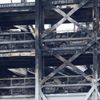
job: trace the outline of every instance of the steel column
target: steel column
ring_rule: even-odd
[[[97,40],[99,29],[99,19],[98,21],[99,17],[99,13],[98,4],[98,0],[93,0],[93,29],[92,38],[95,42],[95,44],[93,48],[93,78],[92,83],[93,85],[89,92],[88,93],[85,99],[86,100],[88,100],[91,95],[92,95],[93,99],[94,100],[98,100],[99,98],[97,97],[100,97],[100,95],[98,89],[98,79],[99,81],[98,76],[99,76],[98,73],[99,68],[98,55],[98,38]],[[91,91],[91,89],[94,87],[93,91]]]
[[[98,58],[98,43],[97,39],[99,27],[99,20],[98,22],[99,15],[98,2],[98,0],[94,0],[93,5],[93,31],[92,38],[94,38],[96,43],[94,48],[93,49],[93,61],[94,75],[93,73],[94,77],[94,83],[93,84],[95,85],[95,91],[93,95],[95,100],[98,100],[98,92],[96,90],[98,89],[97,86],[98,80],[97,82],[98,78],[98,72],[99,68],[98,70],[99,65]]]
[[[42,12],[43,14],[42,7],[42,0],[36,0],[36,4],[35,5],[37,6],[35,7],[36,9],[35,8],[36,12],[35,27],[36,25],[35,30],[35,55],[36,53],[35,58],[35,100],[41,100],[41,85],[40,84],[41,80],[41,76],[42,62],[41,47],[41,37],[43,26],[42,28],[43,24],[42,26],[43,22],[42,24],[43,20],[42,17],[43,19]]]

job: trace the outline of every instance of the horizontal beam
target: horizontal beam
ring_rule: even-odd
[[[53,42],[57,42],[70,41],[78,41],[87,40],[91,40],[91,38],[89,37],[85,37],[81,38],[83,37],[76,38],[72,38],[68,37],[70,38],[60,38],[56,39],[58,38],[54,39],[47,39],[41,40],[46,43],[46,42],[50,42],[48,43]],[[99,38],[100,40],[100,37]]]
[[[85,97],[87,93],[86,92],[84,93],[70,93],[62,94],[64,93],[60,94],[48,94],[46,95],[47,99],[52,100],[52,98],[59,100],[62,100],[60,99],[64,100],[68,99],[69,100],[80,100],[80,97],[84,100],[84,96]],[[34,94],[30,95],[16,95],[18,96],[14,95],[13,96],[11,95],[7,96],[9,95],[1,96],[0,97],[1,98],[3,98],[0,100],[5,100],[3,99],[8,100],[14,100],[12,99],[16,100],[14,99],[19,100],[17,99],[23,100],[25,98],[27,100],[35,100],[34,95]]]
[[[5,57],[6,56],[11,57],[9,56],[13,57],[11,56],[16,56],[20,55],[23,56],[21,55],[26,56],[24,55],[31,56],[35,56],[35,49],[29,48],[31,49],[27,49],[21,48],[23,49],[14,48],[16,49],[12,49],[0,50],[1,55],[0,53],[0,57]],[[4,53],[4,54],[3,55],[3,53]]]
[[[44,5],[49,3],[50,4],[54,5],[52,6],[61,5],[59,6],[64,5],[77,4],[78,4],[82,1],[80,0],[50,0],[52,1],[48,1],[44,2]],[[10,3],[0,4],[0,8],[7,8],[10,7],[8,8],[13,7],[11,8],[18,7],[24,7],[35,6],[35,2],[26,2],[24,3]],[[89,1],[89,3],[92,3],[92,1]],[[48,6],[47,4],[46,6]]]
[[[0,4],[0,9],[5,8],[11,8],[9,7],[16,8],[20,7],[18,8],[23,7],[28,7],[35,6],[35,2],[28,2],[26,3],[10,3]]]
[[[55,84],[51,85],[52,84],[47,85],[43,85],[42,89],[44,87],[50,87],[48,88],[53,87],[71,87],[84,86],[91,86],[93,84],[89,83],[82,83],[80,84],[61,84],[53,85]]]
[[[8,41],[0,42],[0,46],[2,43],[2,45],[7,44],[15,44],[28,43],[33,43],[35,41],[33,40],[19,40],[15,41]]]
[[[24,80],[34,80],[36,78],[34,77],[28,77],[22,78],[20,77],[16,78],[18,77],[14,78],[0,78],[0,81],[10,81],[19,80],[17,81]]]
[[[21,35],[24,34],[22,35],[26,34],[24,35],[28,34],[28,35],[33,33],[29,32],[2,32],[1,31],[0,36],[11,35]]]
[[[0,87],[0,89],[26,89],[31,88],[31,89],[36,87],[33,85],[29,86],[7,86],[9,87],[5,86],[6,87]]]

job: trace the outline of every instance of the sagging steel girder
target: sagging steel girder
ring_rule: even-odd
[[[64,17],[50,28],[43,32],[43,27],[42,27],[44,23],[43,22],[44,18],[42,14],[44,13],[43,10],[42,8],[41,10],[42,5],[41,4],[41,0],[36,0],[36,11],[37,9],[36,18],[36,34],[35,38],[36,54],[36,63],[35,70],[36,68],[35,74],[35,78],[36,82],[35,89],[35,99],[37,100],[41,100],[41,98],[45,100],[47,100],[46,96],[43,93],[41,87],[47,81],[50,79],[57,73],[64,68],[67,68],[77,73],[78,74],[80,74],[86,79],[92,83],[93,83],[93,85],[88,94],[86,95],[85,100],[88,100],[91,95],[94,91],[95,96],[94,97],[95,100],[98,100],[98,96],[100,96],[98,89],[98,85],[97,85],[99,80],[98,75],[98,66],[99,68],[98,59],[98,50],[97,52],[98,46],[98,41],[97,39],[99,26],[98,15],[98,0],[94,0],[93,13],[94,11],[93,22],[93,31],[91,35],[87,28],[81,25],[75,20],[70,16],[73,14],[87,3],[90,0],[82,0],[82,1],[79,5],[75,7],[67,14],[63,12],[60,8],[53,8],[55,11],[63,16]],[[88,41],[87,45],[81,50],[76,52],[73,56],[68,59],[66,59],[62,56],[59,54],[54,54],[55,57],[61,61],[62,61],[62,64],[58,67],[52,72],[47,76],[45,77],[41,77],[41,70],[43,67],[43,65],[41,65],[42,61],[41,43],[41,39],[45,38],[47,35],[52,34],[51,32],[56,29],[59,25],[63,24],[66,20],[71,21],[69,22],[73,23],[78,26],[81,30],[85,30],[88,34],[88,36],[90,36],[92,40],[90,41]],[[82,70],[78,68],[74,65],[73,66],[72,62],[81,55],[87,51],[85,50],[87,50],[94,45],[95,43],[95,46],[93,48],[93,69],[94,73],[93,74],[93,78],[90,77],[85,74]],[[47,49],[49,49],[48,46],[47,47],[44,43],[44,48]],[[39,15],[40,14],[42,15]]]

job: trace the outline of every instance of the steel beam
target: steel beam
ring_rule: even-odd
[[[91,78],[90,77],[86,77],[88,76],[81,70],[75,66],[70,62],[68,61],[70,60],[67,60],[61,56],[59,55],[55,55],[56,58],[62,61],[62,62],[67,64],[69,66],[65,66],[65,68],[67,68],[78,74],[82,75],[84,77],[88,80],[91,81]]]
[[[34,43],[34,40],[18,40],[16,41],[8,41],[0,42],[0,45],[9,44],[16,44],[29,43]]]
[[[43,18],[42,20],[43,17],[42,12],[43,14],[42,4],[42,0],[36,0],[36,4],[35,8],[36,12],[36,16],[34,17],[36,17],[35,22],[35,100],[41,100],[41,84],[40,86],[41,76],[42,62],[41,47],[41,37],[42,31],[43,27],[42,29],[43,24],[42,26],[43,22],[42,24],[43,20],[42,22]]]
[[[50,42],[57,42],[70,41],[79,41],[90,40],[92,38],[88,37],[79,37],[77,38],[64,38],[52,39],[53,38],[49,39],[45,39],[41,40],[45,43]],[[76,32],[76,34],[77,34],[77,33]],[[99,39],[100,39],[100,38],[99,37]]]
[[[42,100],[49,100],[47,98],[41,90],[41,96]]]
[[[67,14],[65,12],[58,8],[54,8],[54,12],[55,11],[61,15],[61,16],[66,17],[69,22],[73,23],[81,29],[85,29],[83,30],[87,29],[87,28],[80,24],[75,20],[72,18],[70,17],[72,16],[67,17]]]
[[[31,25],[28,26],[34,38],[35,38],[35,28]]]
[[[97,87],[96,86],[95,90],[99,98],[100,98],[100,94]]]
[[[98,51],[97,53],[98,49],[98,43],[97,38],[99,31],[99,19],[98,21],[99,17],[99,13],[98,4],[98,0],[94,0],[93,13],[93,29],[92,38],[95,40],[96,44],[94,48],[93,49],[94,53],[93,54],[93,58],[94,72],[94,77],[97,81],[98,77],[98,69],[99,65],[97,64],[99,64],[98,59]]]
[[[68,66],[70,66],[70,63],[68,63],[69,62],[71,62],[75,60],[77,58],[88,49],[96,42],[93,40],[87,44],[87,46],[86,46],[80,51],[73,55],[68,61],[67,63],[65,61],[61,66],[60,66],[52,72],[46,77],[42,80],[42,84],[43,84],[51,78],[57,73],[64,68],[65,68],[66,65],[68,69]],[[58,54],[57,56],[59,56]],[[54,54],[54,56],[55,56],[55,55]],[[83,73],[83,75],[84,75],[84,74]]]
[[[77,5],[79,6],[75,6],[71,11],[70,10],[68,14],[66,14],[60,10],[58,9],[59,10],[55,9],[57,10],[53,9],[56,11],[60,14],[61,13],[64,17],[50,28],[51,29],[46,30],[42,36],[42,38],[43,38],[50,34],[50,32],[51,32],[56,29],[59,25],[63,24],[66,20],[78,10],[86,4],[89,0],[81,0],[83,1],[79,4]]]
[[[54,42],[58,42],[71,41],[84,41],[88,40],[86,41],[91,40],[91,37],[81,37],[75,38],[77,37],[71,38],[73,37],[69,38],[71,37],[67,38],[63,38],[51,39],[53,38],[49,39],[45,39],[41,40],[44,42],[42,43]],[[97,37],[97,40],[100,40],[100,37]],[[76,34],[77,34],[77,33],[76,32]]]
[[[50,87],[48,88],[53,87],[78,87],[76,86],[80,87],[83,86],[81,87],[86,86],[91,86],[91,83],[83,83],[79,84],[80,83],[76,84],[60,84],[54,85],[56,84],[50,85],[52,84],[48,85],[44,85],[41,87]]]
[[[82,38],[75,38],[61,39],[55,40],[57,39],[45,40],[44,38],[43,43],[46,42],[67,41],[71,41],[78,40],[78,41],[82,39],[83,40],[87,40],[88,44],[76,52],[72,57],[67,60],[60,55],[58,54],[53,55],[58,59],[63,62],[63,64],[57,68],[46,77],[42,80],[42,84],[39,83],[41,83],[41,71],[43,67],[42,64],[42,46],[41,38],[43,38],[48,35],[61,24],[67,20],[68,20],[73,23],[80,27],[81,28],[85,28],[78,23],[78,22],[71,18],[71,14],[72,15],[78,10],[86,4],[89,0],[82,0],[82,2],[77,6],[70,11],[68,12],[70,13],[66,14],[59,9],[57,8],[54,10],[63,16],[63,17],[60,21],[50,28],[51,29],[46,30],[45,34],[42,35],[43,31],[43,13],[42,4],[42,0],[36,0],[36,19],[35,24],[36,26],[35,31],[35,35],[32,26],[30,28],[31,32],[32,32],[35,39],[35,42],[34,41],[34,40],[29,40],[25,42],[21,41],[20,42],[21,43],[31,42],[31,41],[35,43],[35,48],[36,49],[35,54],[36,59],[35,60],[35,99],[38,100],[42,100],[40,99],[47,100],[46,96],[44,95],[42,90],[41,89],[42,86],[41,85],[45,82],[52,78],[53,76],[64,68],[67,68],[78,74],[82,75],[84,77],[88,80],[93,80],[89,77],[87,77],[87,75],[79,69],[72,64],[72,62],[82,54],[86,52],[91,46],[95,46],[93,48],[93,55],[94,73],[94,79],[96,79],[95,83],[96,82],[98,81],[98,64],[98,55],[97,44],[98,39],[97,37],[98,23],[99,25],[97,18],[97,4],[96,0],[95,0],[94,7],[94,31],[92,39],[90,37]],[[93,86],[90,90],[88,94],[85,99],[86,100],[90,97],[93,92],[96,91],[97,94],[95,96],[99,95],[99,92],[95,84],[93,84]],[[61,87],[72,86],[70,85],[75,86],[75,84],[67,84],[69,85],[63,84],[58,84],[60,85],[55,85],[55,87]],[[91,83],[89,84],[82,84],[78,83],[80,84],[76,84],[76,86],[82,85],[83,86],[91,85]],[[2,42],[6,44],[6,43],[8,44],[12,42],[12,41],[8,42]],[[12,43],[14,44],[19,42],[16,41]],[[54,87],[50,85],[46,87]],[[94,45],[95,44],[97,45]],[[97,97],[96,98],[97,100]]]
[[[14,27],[19,29],[25,32],[28,32],[28,30],[26,29],[27,28],[21,25],[19,26],[20,25],[15,25]]]
[[[98,21],[99,17],[99,13],[98,2],[100,1],[96,0],[93,0],[93,30],[92,37],[95,41],[96,43],[94,47],[93,48],[93,76],[95,77],[93,77],[96,82],[95,84],[94,82],[95,88],[94,95],[93,95],[95,100],[98,100],[98,90],[97,92],[98,88],[97,86],[98,80],[97,82],[98,78],[98,75],[99,77],[98,72],[99,68],[98,55],[98,43],[97,39],[99,31],[99,19]]]
[[[91,88],[84,99],[84,100],[88,100],[94,91],[95,87],[93,85]]]

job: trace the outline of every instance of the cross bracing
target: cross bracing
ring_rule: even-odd
[[[100,3],[99,5],[99,0],[52,0],[49,1],[45,0],[37,0],[34,2],[28,2],[24,0],[20,3],[0,4],[0,26],[1,24],[0,31],[0,59],[1,68],[4,72],[8,71],[6,75],[2,75],[3,77],[7,77],[7,74],[10,77],[8,83],[12,85],[6,86],[0,88],[3,91],[7,90],[10,95],[16,94],[17,90],[23,91],[23,95],[27,95],[25,94],[32,86],[32,91],[30,91],[30,95],[34,94],[36,100],[48,100],[47,94],[57,94],[80,93],[86,93],[84,100],[88,100],[92,98],[93,100],[97,100],[100,98],[99,87],[99,80],[100,82],[99,73],[99,52],[100,46],[99,23],[99,15],[100,17],[99,9]],[[10,68],[25,68],[27,73],[28,74],[23,76],[31,80],[30,76],[34,78],[33,83],[35,84],[29,85],[31,84],[26,85],[25,78],[22,79],[24,86],[21,87],[21,81],[18,81],[17,87],[13,85],[12,79],[13,75],[23,77],[17,73],[13,72],[8,73]],[[58,33],[57,34],[56,29],[62,24],[66,24],[66,28],[69,22],[77,26],[77,30],[72,32]],[[45,24],[49,24],[50,28],[46,29],[44,28]],[[3,80],[8,81],[4,78]],[[92,25],[92,28],[89,26]]]

